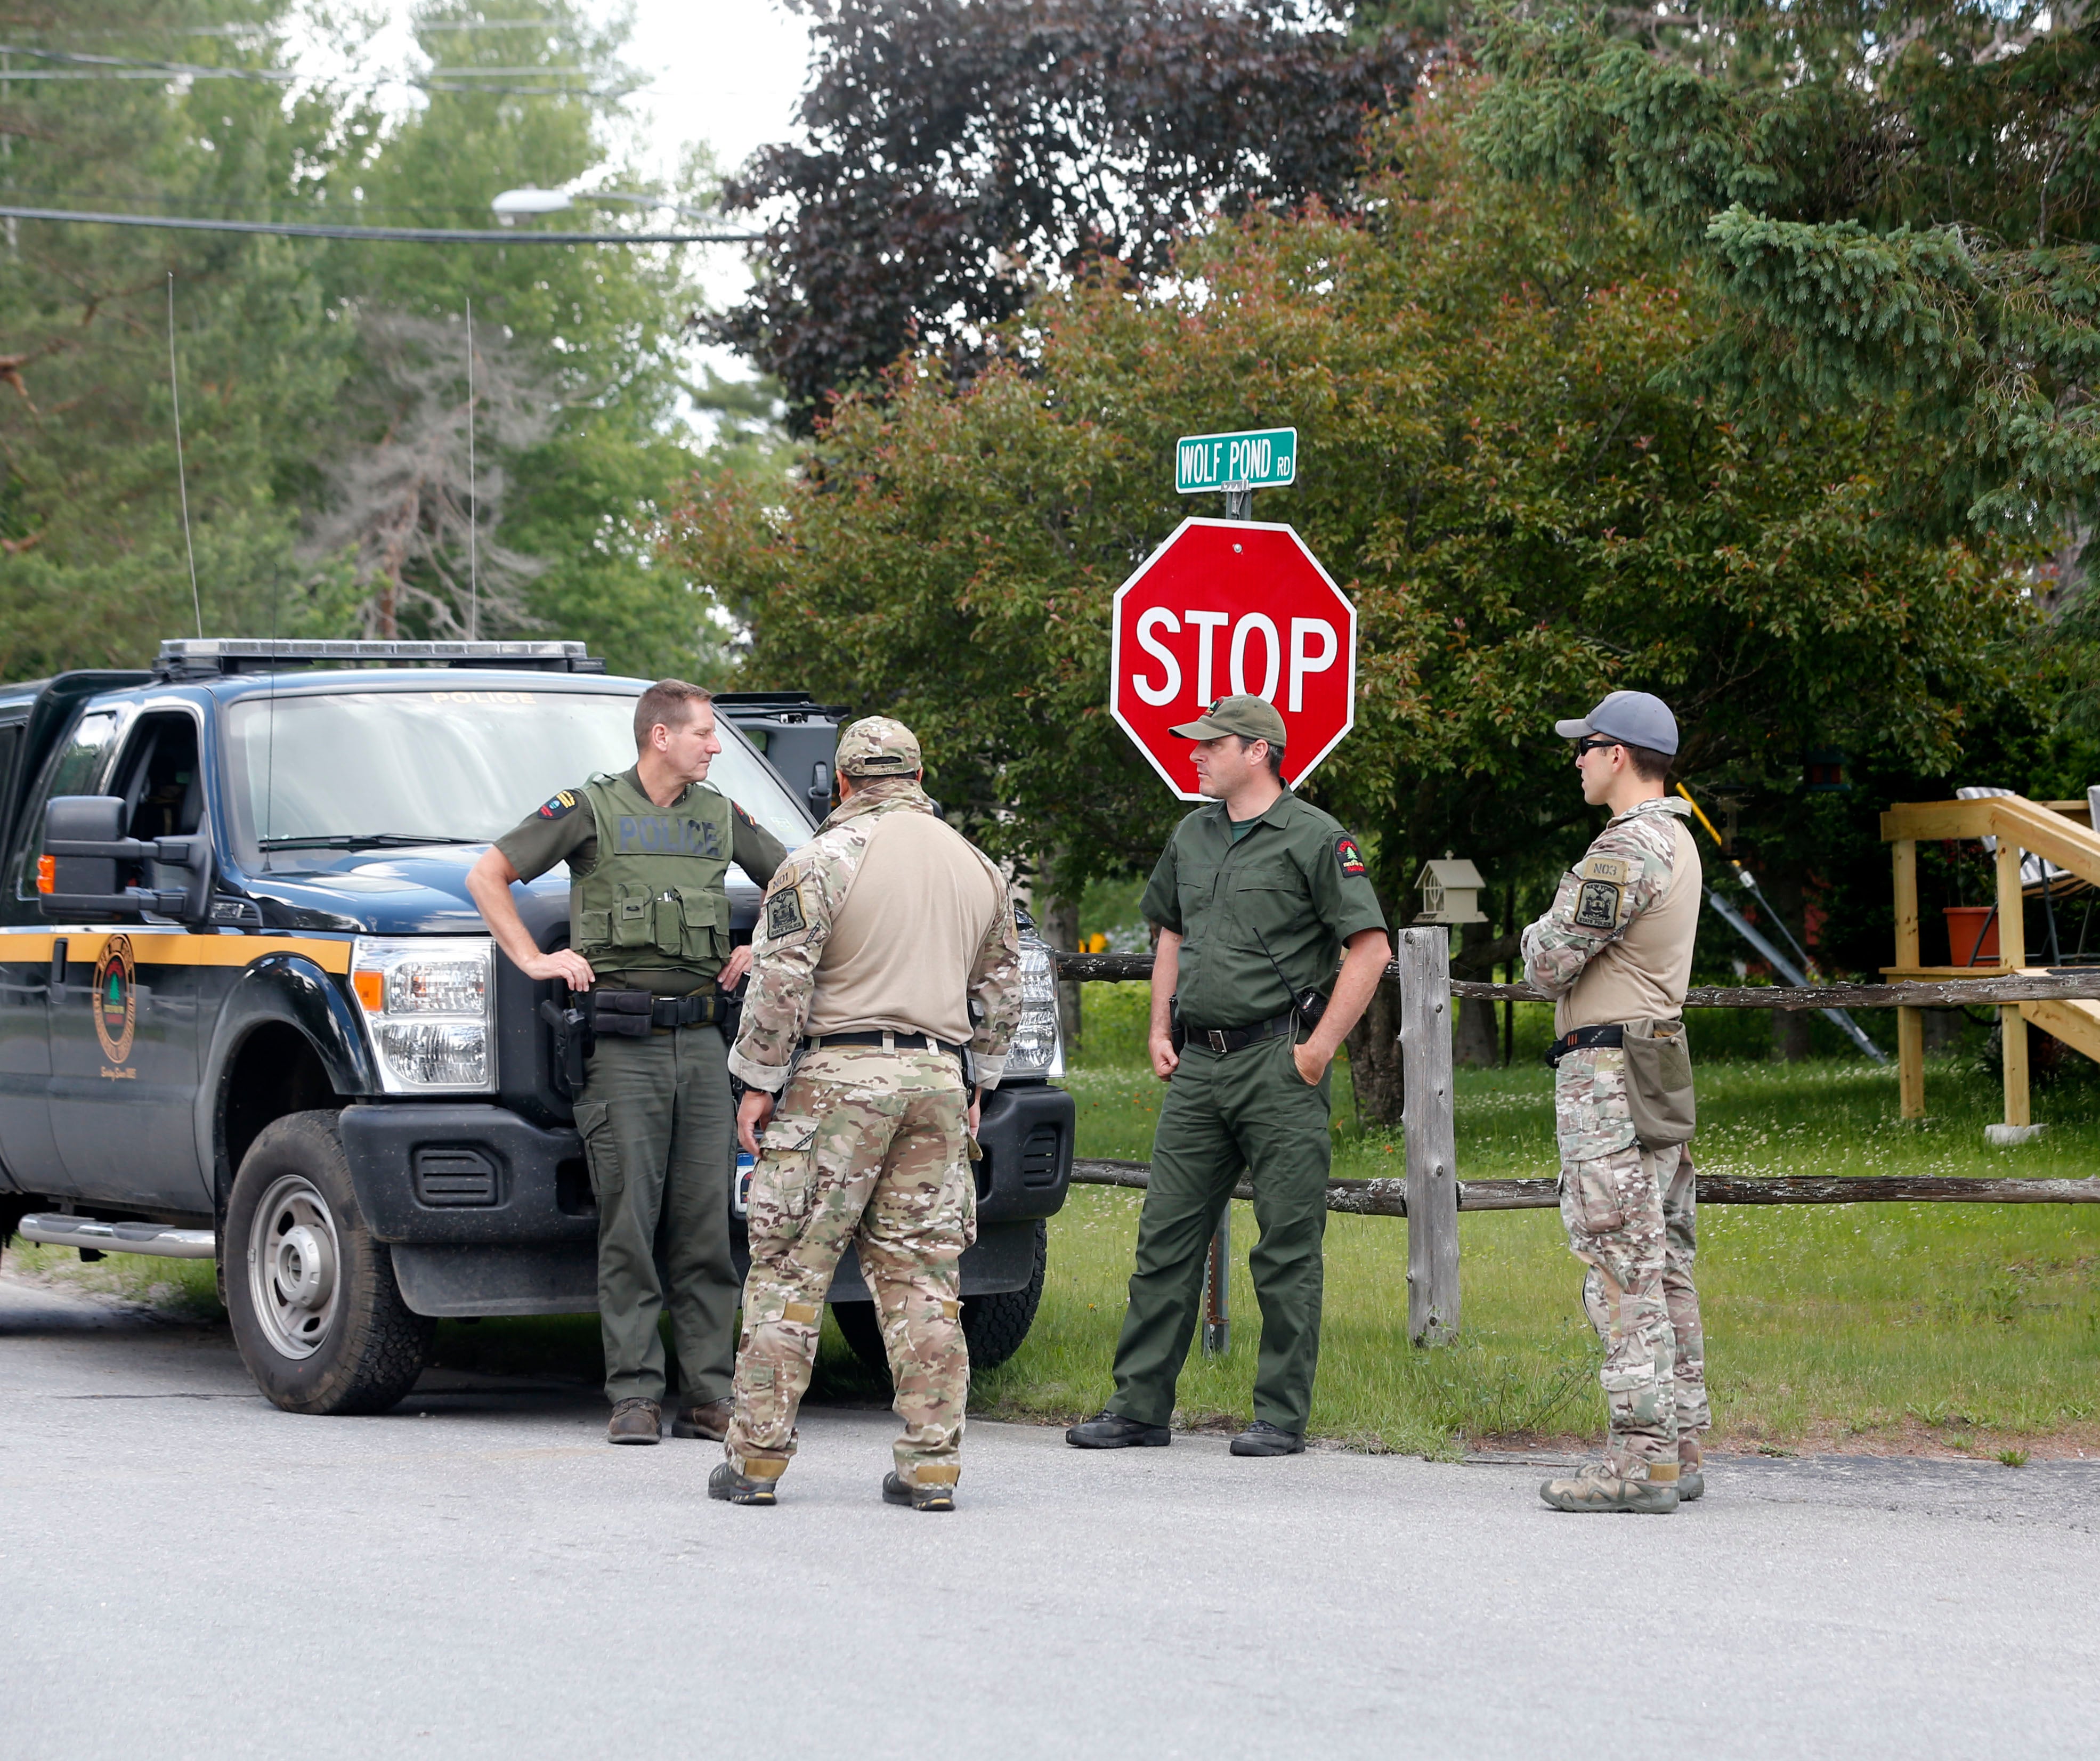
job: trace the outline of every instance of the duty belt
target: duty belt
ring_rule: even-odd
[[[1563,1057],[1576,1050],[1602,1047],[1622,1047],[1625,1031],[1622,1024],[1592,1026],[1568,1031],[1551,1041],[1544,1056],[1548,1066],[1556,1067]]]
[[[589,992],[593,1031],[600,1035],[642,1037],[653,1031],[696,1025],[718,1025],[727,1018],[730,1004],[717,990],[680,997],[661,997],[643,991],[611,991],[600,988]]]
[[[882,1047],[887,1049],[936,1051],[960,1058],[964,1048],[924,1033],[899,1033],[881,1030],[866,1030],[810,1036],[803,1042],[810,1051],[836,1046]]]
[[[1172,1031],[1172,1045],[1177,1053],[1191,1043],[1217,1053],[1228,1053],[1273,1037],[1293,1033],[1296,1015],[1295,1011],[1287,1012],[1251,1026],[1230,1029],[1198,1029],[1176,1022]]]

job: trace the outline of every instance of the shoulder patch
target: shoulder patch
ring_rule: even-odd
[[[1584,860],[1578,871],[1579,877],[1586,880],[1597,880],[1620,885],[1626,885],[1632,877],[1630,872],[1630,865],[1626,859],[1610,857],[1589,856]]]
[[[778,939],[804,931],[807,927],[796,887],[791,885],[781,889],[766,900],[766,934],[769,939]]]
[[[576,792],[563,790],[556,793],[538,810],[538,816],[549,820],[557,820],[572,812],[579,802]]]
[[[749,814],[739,804],[732,801],[730,805],[734,816],[745,825],[756,829],[756,823]]]
[[[1623,890],[1621,885],[1604,879],[1582,877],[1573,912],[1573,923],[1586,929],[1612,929],[1618,925]]]
[[[1364,876],[1367,870],[1357,843],[1351,836],[1344,833],[1336,840],[1335,854],[1343,876],[1351,877]]]

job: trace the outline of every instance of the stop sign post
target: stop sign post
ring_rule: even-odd
[[[1200,800],[1189,740],[1171,734],[1222,696],[1249,692],[1272,703],[1287,730],[1282,775],[1294,786],[1310,773],[1352,727],[1357,625],[1354,608],[1292,527],[1286,524],[1192,518],[1185,520],[1116,592],[1113,607],[1110,712],[1170,788],[1184,800]]]

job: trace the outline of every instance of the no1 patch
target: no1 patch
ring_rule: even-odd
[[[1367,871],[1358,847],[1352,838],[1344,833],[1336,841],[1335,852],[1341,872],[1346,876],[1355,877],[1365,876]]]
[[[766,933],[769,938],[776,940],[805,930],[807,927],[796,888],[788,885],[766,900]]]

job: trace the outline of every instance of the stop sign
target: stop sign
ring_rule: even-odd
[[[1200,799],[1189,740],[1170,734],[1220,697],[1245,692],[1262,696],[1281,713],[1287,733],[1283,776],[1294,785],[1312,770],[1353,726],[1355,610],[1290,525],[1187,519],[1118,589],[1114,598],[1110,707],[1114,717],[1173,791],[1186,801]]]

